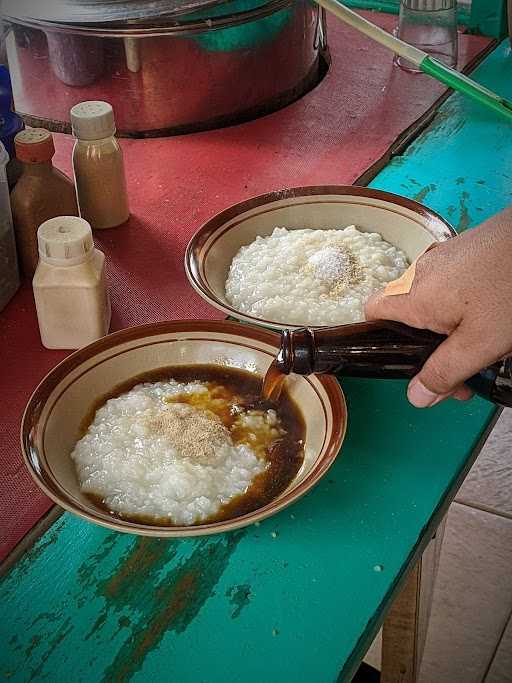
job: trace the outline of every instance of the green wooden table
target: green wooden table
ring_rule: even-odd
[[[218,537],[179,542],[137,538],[106,531],[64,513],[5,575],[0,586],[1,676],[10,681],[136,682],[221,683],[349,681],[379,628],[397,592],[425,548],[467,472],[495,416],[495,408],[478,399],[464,405],[452,401],[428,411],[415,410],[406,403],[404,383],[352,380],[343,382],[349,406],[348,438],[336,463],[316,489],[291,508],[257,526]],[[431,125],[403,155],[394,159],[371,184],[419,199],[448,217],[458,229],[468,228],[512,202],[512,137],[509,125],[454,95],[444,104]],[[474,73],[480,81],[507,96],[512,97],[512,61],[508,44],[501,44]]]

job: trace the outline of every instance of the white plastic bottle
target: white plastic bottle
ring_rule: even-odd
[[[94,246],[90,224],[81,218],[64,216],[48,220],[38,228],[38,242],[40,259],[33,281],[33,288],[42,343],[48,349],[77,349],[107,334],[110,325],[111,311],[105,276],[105,255]]]
[[[116,129],[112,106],[106,102],[98,101],[88,101],[75,105],[71,110],[71,122],[76,141],[73,152],[73,165],[80,216],[89,222],[93,229],[99,229],[116,227],[127,221],[130,216],[122,150],[115,136]]]

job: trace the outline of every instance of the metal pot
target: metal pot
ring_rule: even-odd
[[[216,3],[206,0],[207,7],[192,14],[107,23],[69,24],[38,18],[8,16],[11,30],[7,40],[7,53],[13,77],[14,97],[17,110],[25,115],[30,125],[43,125],[54,130],[69,131],[69,110],[76,102],[93,99],[107,100],[113,105],[120,134],[132,136],[150,136],[176,134],[214,128],[250,119],[285,106],[313,87],[321,77],[325,65],[321,55],[326,55],[325,20],[322,10],[311,0],[237,0]]]

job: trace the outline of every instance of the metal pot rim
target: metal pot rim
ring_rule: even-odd
[[[69,34],[102,38],[138,38],[194,34],[235,27],[253,21],[269,16],[294,4],[295,0],[270,0],[266,4],[258,8],[220,17],[183,22],[176,21],[162,26],[143,26],[127,23],[126,27],[106,28],[102,26],[90,26],[60,23],[36,19],[14,17],[4,14],[1,18],[10,23],[49,32]]]

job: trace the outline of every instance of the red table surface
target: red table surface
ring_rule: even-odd
[[[301,100],[276,113],[250,123],[221,130],[165,139],[123,140],[132,215],[128,225],[95,234],[96,245],[107,254],[113,313],[112,330],[153,321],[192,318],[219,319],[223,315],[209,306],[188,286],[182,265],[185,248],[191,236],[205,220],[234,203],[265,192],[286,187],[320,184],[351,184],[384,155],[401,134],[428,111],[445,91],[444,87],[423,75],[408,74],[393,66],[390,53],[337,22],[331,20],[328,34],[332,58],[331,70],[321,84]],[[25,281],[19,292],[0,316],[2,427],[0,438],[0,520],[0,559],[4,558],[51,506],[51,501],[36,487],[24,466],[19,445],[19,427],[25,403],[38,382],[66,353],[45,350],[40,343],[30,283]],[[490,46],[490,39],[465,35],[460,40],[460,65],[465,67]],[[72,141],[68,136],[57,135],[55,164],[69,173]],[[397,17],[372,13],[370,18],[391,31]]]

